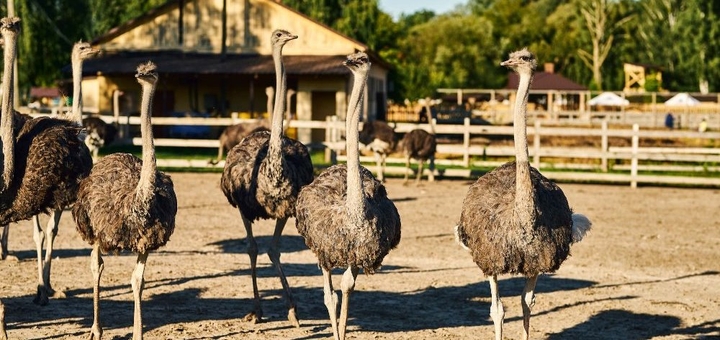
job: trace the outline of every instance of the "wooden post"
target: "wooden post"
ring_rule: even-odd
[[[463,163],[466,168],[469,168],[470,164],[470,149],[469,151],[470,145],[470,118],[465,116],[464,120],[463,143],[464,150],[463,159]]]
[[[534,138],[533,159],[533,163],[535,168],[538,169],[540,168],[540,124],[541,126],[540,120],[536,120],[534,126]]]
[[[639,137],[638,133],[639,131],[639,124],[633,124],[632,148],[631,172],[631,188],[637,188],[638,163],[638,159]]]
[[[608,172],[608,154],[609,150],[608,141],[608,125],[607,120],[602,120],[601,150],[602,154],[601,159],[601,168],[603,172]]]
[[[326,163],[336,164],[336,157],[334,149],[332,147],[334,132],[334,125],[331,123],[338,118],[335,116],[326,116],[325,135],[325,157],[324,159]]]
[[[463,103],[463,94],[462,89],[458,89],[457,96],[457,104],[461,106]]]

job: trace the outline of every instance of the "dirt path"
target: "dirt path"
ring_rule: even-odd
[[[641,188],[633,190],[626,186],[612,186],[561,184],[573,208],[592,218],[595,227],[586,239],[572,248],[572,255],[556,274],[540,276],[531,325],[531,339],[691,339],[720,337],[720,218],[718,212],[720,189]],[[230,207],[218,187],[220,174],[173,174],[179,203],[176,231],[166,248],[149,256],[143,307],[146,339],[307,339],[332,338],[322,295],[322,278],[314,257],[295,230],[294,219],[288,222],[283,243],[283,262],[296,299],[302,326],[294,329],[288,324],[279,281],[266,255],[259,256],[259,281],[267,322],[255,325],[240,320],[252,306],[248,257],[245,253],[244,233],[237,211]],[[492,339],[493,329],[489,314],[489,286],[469,255],[456,244],[452,234],[469,181],[442,181],[419,188],[402,186],[399,180],[391,179],[386,188],[402,215],[403,235],[400,245],[385,258],[383,270],[372,276],[360,274],[350,306],[349,339]],[[67,297],[40,308],[32,303],[38,277],[30,222],[11,226],[10,251],[19,261],[1,261],[0,293],[7,308],[8,335],[12,339],[67,339],[86,338],[92,321],[92,281],[89,266],[89,247],[77,236],[68,210],[62,219],[53,266],[53,286],[66,290]],[[134,255],[106,256],[102,284],[101,312],[105,339],[129,339],[132,331],[132,297],[129,281],[135,259]],[[522,313],[518,297],[525,282],[521,277],[501,277],[500,290],[506,309],[505,338],[516,339],[522,335]],[[254,229],[263,254],[272,234],[272,222],[261,222]],[[336,272],[336,288],[341,274]]]

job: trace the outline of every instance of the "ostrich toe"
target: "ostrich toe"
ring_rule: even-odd
[[[244,316],[242,320],[246,322],[250,322],[256,324],[261,323],[264,321],[262,319],[263,313],[261,309],[257,309],[253,311],[252,311]]]
[[[37,291],[35,298],[33,299],[33,303],[37,304],[38,305],[43,306],[47,305],[49,301],[48,292],[46,288],[38,284]]]
[[[295,307],[293,307],[289,309],[288,315],[288,319],[293,326],[297,328],[301,327],[300,326],[300,324],[299,320],[296,315],[296,311]]]

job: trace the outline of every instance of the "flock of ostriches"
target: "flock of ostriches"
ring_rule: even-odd
[[[133,339],[142,339],[141,304],[145,264],[149,253],[166,244],[174,230],[177,202],[171,178],[156,168],[150,110],[158,76],[156,65],[151,62],[138,65],[136,77],[142,89],[141,116],[142,159],[123,153],[107,155],[93,164],[82,123],[80,101],[76,100],[71,114],[55,118],[33,118],[14,112],[12,83],[19,18],[2,18],[0,28],[4,42],[4,71],[2,81],[2,111],[0,131],[2,144],[2,175],[0,179],[0,226],[33,218],[38,258],[38,287],[35,303],[43,305],[55,294],[50,282],[52,249],[61,213],[70,206],[80,236],[92,246],[91,265],[94,281],[93,289],[94,313],[90,339],[100,339],[103,331],[99,317],[99,284],[104,265],[102,255],[109,252],[132,251],[138,255],[131,281],[135,305]],[[229,149],[220,185],[230,204],[238,209],[247,233],[255,307],[244,319],[256,322],[262,321],[263,313],[256,278],[257,246],[252,234],[252,223],[259,219],[276,219],[274,235],[268,253],[281,281],[288,307],[288,320],[299,327],[294,300],[280,261],[280,237],[288,219],[295,216],[297,229],[316,256],[323,275],[324,299],[335,339],[345,339],[349,301],[359,270],[371,274],[379,268],[384,258],[400,241],[401,218],[382,182],[382,169],[377,179],[359,163],[359,144],[371,145],[378,154],[378,166],[384,163],[384,154],[394,147],[392,135],[384,125],[366,124],[362,134],[358,128],[364,92],[371,64],[367,55],[361,52],[349,55],[343,64],[350,70],[354,78],[346,119],[347,164],[332,166],[314,178],[310,156],[304,144],[283,135],[283,116],[287,91],[282,56],[283,46],[298,37],[284,30],[275,30],[271,37],[276,74],[276,89],[270,125],[248,134],[235,146]],[[501,64],[519,73],[520,81],[514,113],[516,159],[482,176],[469,188],[456,229],[457,238],[490,281],[492,299],[490,315],[494,323],[496,339],[502,339],[504,312],[497,288],[497,276],[501,274],[522,274],[528,278],[522,297],[524,338],[528,338],[530,312],[534,302],[534,287],[539,274],[556,271],[569,254],[571,244],[579,241],[590,227],[589,219],[572,212],[561,189],[529,165],[526,135],[526,104],[536,62],[533,54],[524,49],[513,53]],[[431,159],[435,146],[434,135],[421,129],[407,134],[402,144],[407,156],[422,160]],[[80,99],[80,64],[96,52],[88,43],[77,43],[73,51],[74,99]],[[338,299],[332,285],[331,272],[333,268],[345,268],[341,281],[342,298],[338,320]],[[0,339],[7,339],[3,306],[0,302]],[[51,215],[46,229],[39,226],[38,214]],[[43,245],[46,249],[46,258],[41,257]]]

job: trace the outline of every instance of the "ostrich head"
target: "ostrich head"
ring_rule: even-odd
[[[284,46],[287,42],[298,38],[298,36],[294,35],[289,32],[285,30],[278,29],[272,32],[271,43],[274,46],[280,46],[280,47]]]
[[[137,68],[136,78],[141,85],[146,83],[153,84],[158,80],[158,74],[156,68],[157,68],[153,62],[149,61],[146,63],[140,64]]]
[[[6,34],[11,32],[14,33],[18,33],[20,28],[20,18],[16,17],[5,17],[1,19],[0,20],[0,31],[2,32],[3,36],[4,38]],[[4,39],[5,42],[8,39]]]
[[[72,57],[73,61],[80,61],[88,59],[94,57],[99,51],[99,49],[94,48],[87,42],[78,41],[73,47],[72,53]]]
[[[510,53],[508,60],[504,61],[499,65],[504,66],[512,69],[518,73],[531,73],[535,70],[537,65],[537,61],[533,53],[532,53],[526,49],[528,48],[524,48],[521,50]]]
[[[342,64],[347,67],[355,74],[361,70],[366,72],[370,69],[371,63],[369,59],[367,54],[363,52],[358,52],[347,56],[347,59]]]

